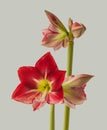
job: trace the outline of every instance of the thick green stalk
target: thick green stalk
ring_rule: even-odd
[[[72,42],[70,42],[68,46],[68,50],[67,54],[68,52],[67,57],[67,76],[68,76],[72,75],[72,71],[73,57],[73,47],[74,43]],[[64,123],[63,130],[69,130],[69,126],[70,114],[70,108],[65,105],[64,112]]]
[[[48,130],[54,130],[55,128],[55,106],[56,105],[52,104],[50,106],[50,129]]]

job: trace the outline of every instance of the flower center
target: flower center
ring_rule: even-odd
[[[38,84],[38,87],[39,91],[49,93],[47,92],[51,91],[51,84],[48,80],[44,79],[42,80],[40,80]]]

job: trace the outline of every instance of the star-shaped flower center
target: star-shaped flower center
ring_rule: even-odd
[[[46,79],[42,79],[44,80],[40,80],[38,84],[38,89],[39,91],[49,93],[47,92],[51,91],[51,82],[50,82]]]

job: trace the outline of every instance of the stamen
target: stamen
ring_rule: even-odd
[[[34,78],[33,80],[37,83],[39,83],[39,80],[38,80]]]
[[[46,80],[47,76],[47,71],[45,71],[45,75],[44,77]]]

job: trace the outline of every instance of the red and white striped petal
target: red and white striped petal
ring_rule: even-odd
[[[36,68],[41,72],[43,76],[49,75],[50,73],[54,73],[57,69],[58,71],[58,68],[53,57],[50,53],[49,51],[48,53],[47,53],[39,59],[35,65]]]
[[[29,66],[22,66],[24,67],[20,67],[18,70],[18,74],[21,82],[23,83],[30,84],[31,89],[32,89],[35,88],[33,89],[37,88],[37,80],[43,79],[43,75],[42,74],[37,68]]]
[[[37,110],[44,106],[46,104],[47,98],[47,93],[42,93],[36,97],[35,98],[33,101],[33,105],[32,103],[33,107],[33,110]]]
[[[63,90],[61,89],[58,91],[54,92],[50,92],[48,95],[47,99],[47,103],[51,104],[55,104],[63,101]]]
[[[19,84],[17,88],[15,90],[12,95],[12,99],[13,99],[20,102],[28,104],[32,104],[34,99],[36,99],[34,98],[40,95],[40,92],[35,89],[31,89],[31,86],[27,85],[20,83],[22,84]]]
[[[62,88],[62,84],[64,80],[66,71],[60,71],[62,70],[58,71],[60,70],[57,71],[54,73],[49,74],[47,77],[47,78],[51,83],[52,91],[51,89],[52,93],[54,91],[60,90],[58,89]]]

